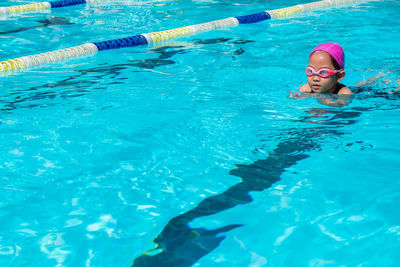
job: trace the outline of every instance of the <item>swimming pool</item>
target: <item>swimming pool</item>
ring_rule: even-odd
[[[397,1],[368,1],[351,8],[346,6],[318,11],[282,20],[273,20],[189,36],[160,44],[100,52],[96,55],[30,69],[0,77],[0,165],[1,197],[0,266],[131,266],[181,266],[395,266],[399,261],[400,218],[397,208],[400,203],[399,160],[399,97],[385,94],[396,87],[394,80],[399,76],[399,57],[395,49],[399,28],[399,6]],[[0,59],[5,59],[45,52],[94,41],[100,41],[167,29],[300,4],[308,1],[164,1],[160,0],[105,4],[82,5],[16,16],[0,22]],[[382,72],[390,74],[356,95],[349,107],[335,108],[321,105],[314,99],[292,100],[288,93],[306,81],[303,73],[309,51],[318,44],[334,40],[342,45],[346,54],[346,84],[351,85]],[[25,4],[33,1],[8,1],[4,5]]]

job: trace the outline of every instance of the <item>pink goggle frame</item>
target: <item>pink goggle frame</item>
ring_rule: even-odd
[[[311,67],[307,67],[306,69],[305,67],[305,71],[308,77],[309,76],[317,75],[323,78],[326,78],[330,76],[340,72],[344,70],[343,69],[337,70],[331,70],[327,68],[322,68],[317,71],[316,71]]]

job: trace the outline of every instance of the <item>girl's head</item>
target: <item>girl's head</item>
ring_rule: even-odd
[[[308,83],[312,91],[316,93],[334,93],[337,87],[337,83],[343,79],[345,75],[344,68],[344,53],[342,48],[338,44],[334,43],[325,43],[318,46],[310,53],[308,66],[306,69]]]

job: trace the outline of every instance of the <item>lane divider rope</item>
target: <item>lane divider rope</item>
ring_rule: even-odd
[[[35,66],[51,63],[97,53],[98,51],[128,47],[140,46],[164,41],[177,38],[184,36],[202,32],[205,32],[227,27],[234,27],[243,24],[249,24],[271,19],[288,17],[300,13],[333,6],[358,1],[356,0],[325,0],[321,1],[278,9],[242,16],[228,18],[169,30],[142,34],[125,38],[89,43],[77,46],[59,50],[2,61],[0,63],[0,72],[7,72],[20,70]],[[77,2],[83,0],[64,0],[64,2]]]
[[[48,2],[33,3],[31,4],[17,5],[6,7],[0,7],[0,15],[14,15],[20,13],[28,12],[32,12],[49,9],[69,6],[82,4],[94,2],[99,2],[99,0],[60,0],[56,1]]]

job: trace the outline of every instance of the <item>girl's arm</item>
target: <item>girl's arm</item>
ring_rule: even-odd
[[[359,87],[375,83],[376,80],[382,77],[386,76],[391,72],[386,72],[388,73],[380,73],[377,75],[366,80],[364,78],[364,80],[357,83],[356,86],[361,86]]]
[[[318,100],[318,102],[324,105],[332,106],[336,107],[340,107],[345,106],[351,103],[352,99],[353,99],[353,95],[349,94],[339,94],[337,95],[319,95],[317,96]]]

